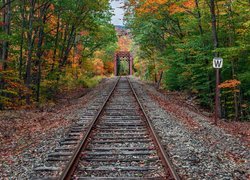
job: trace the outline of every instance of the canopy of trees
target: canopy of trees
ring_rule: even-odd
[[[224,66],[221,70],[220,78],[221,84],[220,86],[221,92],[220,102],[221,106],[221,115],[229,119],[250,119],[250,33],[250,0],[184,0],[129,0],[126,5],[126,17],[127,25],[131,30],[135,44],[133,49],[138,49],[137,54],[135,67],[139,76],[157,81],[162,73],[165,87],[170,90],[183,90],[189,93],[196,98],[203,107],[213,110],[215,82],[215,74],[212,65],[212,58],[218,55],[224,59]]]
[[[16,106],[38,104],[41,100],[53,98],[53,96],[58,90],[61,85],[70,87],[75,85],[75,83],[88,84],[87,80],[95,76],[110,72],[112,68],[109,61],[112,61],[114,52],[116,48],[116,35],[114,26],[110,24],[111,20],[110,6],[108,0],[85,0],[81,1],[77,0],[2,0],[1,4],[0,37],[0,109]]]

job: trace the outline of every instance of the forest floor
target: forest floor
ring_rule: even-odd
[[[55,104],[46,106],[40,108],[16,110],[8,110],[0,112],[0,125],[1,123],[0,129],[1,147],[0,152],[1,158],[8,157],[8,153],[17,153],[23,149],[31,145],[36,142],[31,142],[34,136],[34,133],[49,133],[57,128],[61,126],[67,126],[69,121],[60,116],[69,111],[73,108],[77,108],[74,102],[77,96],[79,97],[87,93],[87,89],[80,88],[81,91],[77,89],[74,92],[70,91],[59,95]],[[62,98],[66,96],[68,98]]]
[[[214,118],[212,113],[206,111],[206,110],[199,107],[197,102],[188,100],[190,99],[187,94],[178,92],[170,92],[166,90],[161,89],[156,91],[160,92],[166,99],[167,97],[167,101],[163,99],[158,96],[151,94],[152,98],[154,99],[163,106],[165,110],[169,112],[173,115],[190,129],[195,129],[199,126],[200,126],[193,118],[193,117],[189,115],[190,114],[183,110],[187,109],[204,117],[205,120],[209,122],[214,123]],[[238,138],[245,144],[249,147],[250,147],[250,122],[246,121],[235,121],[223,119],[218,119],[217,126],[222,129],[226,132]]]
[[[203,108],[199,106],[197,100],[192,100],[188,94],[181,92],[175,92],[166,90],[161,88],[157,90],[154,84],[150,82],[144,81],[145,85],[146,83],[148,87],[151,87],[151,91],[149,89],[148,91],[152,99],[156,100],[166,111],[170,113],[174,116],[181,122],[186,125],[190,129],[196,129],[199,125],[185,110],[193,112],[205,118],[205,120],[214,124],[214,114]],[[223,119],[218,119],[217,127],[238,138],[245,144],[250,147],[250,121],[238,121]],[[158,92],[157,94],[153,93],[152,94],[152,90]]]
[[[100,84],[93,88],[80,88],[70,91],[65,91],[57,95],[55,103],[49,103],[39,108],[16,110],[10,110],[0,111],[0,177],[5,177],[12,173],[10,172],[4,172],[3,168],[4,169],[9,169],[6,167],[16,166],[18,162],[16,161],[20,161],[19,154],[21,157],[23,153],[30,149],[36,149],[39,144],[43,143],[44,139],[50,139],[54,137],[61,137],[74,122],[79,112],[77,112],[78,109],[82,109],[92,98],[97,90],[101,91],[102,86],[104,86],[107,80],[103,79]],[[38,152],[30,152],[35,154]]]

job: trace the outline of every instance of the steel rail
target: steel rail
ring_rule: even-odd
[[[98,120],[104,109],[104,108],[109,100],[115,89],[120,79],[120,75],[118,78],[118,79],[115,84],[108,96],[105,100],[98,112],[97,114],[91,123],[86,133],[83,138],[80,142],[78,146],[74,152],[72,157],[69,162],[66,166],[66,167],[59,179],[62,180],[70,180],[73,174],[81,156],[81,153],[83,149],[84,149],[88,142],[89,137],[94,126]]]
[[[174,171],[173,165],[170,160],[168,155],[166,153],[163,147],[160,142],[159,137],[155,132],[153,126],[148,117],[141,102],[140,101],[136,92],[134,89],[134,88],[128,77],[126,77],[129,83],[129,84],[134,96],[136,99],[143,113],[144,118],[145,117],[147,125],[148,125],[150,132],[152,136],[153,140],[158,147],[157,152],[158,150],[158,154],[162,162],[166,173],[170,173],[173,177],[176,180],[180,180],[180,178],[175,170]]]

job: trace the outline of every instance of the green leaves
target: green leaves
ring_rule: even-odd
[[[98,50],[102,50],[104,55],[107,48],[107,56],[102,55],[107,59],[111,60],[116,47],[115,42],[117,41],[114,26],[110,24],[111,16],[109,0],[49,0],[42,0],[38,1],[34,0],[26,1],[11,1],[11,5],[10,9],[4,9],[11,15],[10,24],[10,32],[5,28],[1,28],[0,33],[0,39],[4,41],[5,54],[9,55],[5,59],[7,71],[0,71],[0,96],[5,104],[1,104],[1,108],[17,104],[17,100],[22,103],[25,97],[27,105],[36,100],[38,104],[40,99],[44,102],[49,99],[53,99],[53,95],[63,86],[57,86],[61,79],[65,79],[69,82],[75,82],[81,72],[83,79],[95,73],[88,73],[87,68],[82,65],[84,59],[89,58]],[[0,48],[4,48],[1,44]],[[8,70],[12,70],[10,74]]]
[[[222,102],[222,106],[226,109],[227,104],[234,103],[234,107],[238,107],[239,111],[235,109],[235,113],[240,111],[240,104],[248,100],[246,107],[250,106],[249,98],[250,78],[250,47],[249,43],[250,37],[250,33],[249,29],[250,25],[249,19],[250,13],[248,0],[236,1],[218,1],[215,8],[217,24],[216,25],[218,35],[219,47],[214,50],[214,46],[212,30],[212,24],[210,7],[206,1],[202,0],[195,3],[193,8],[175,13],[178,7],[167,4],[161,4],[156,10],[148,12],[147,11],[139,13],[134,10],[138,8],[138,4],[129,4],[128,11],[130,13],[127,17],[127,24],[131,29],[135,43],[138,47],[137,58],[145,67],[140,67],[140,72],[146,75],[151,81],[154,77],[153,73],[159,70],[156,66],[164,66],[169,67],[165,71],[164,83],[166,88],[172,90],[185,91],[197,96],[201,105],[213,109],[213,101],[215,82],[214,70],[212,67],[212,60],[216,51],[224,60],[224,66],[221,70],[221,81],[225,81],[229,79],[237,79],[241,81],[241,93],[242,99],[232,101],[234,94],[228,94],[229,97]],[[233,113],[230,109],[230,112],[224,114],[225,117],[231,118]]]

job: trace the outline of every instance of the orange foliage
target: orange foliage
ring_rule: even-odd
[[[231,79],[233,80],[228,80],[220,84],[219,87],[220,88],[224,89],[225,88],[234,88],[241,84],[241,82],[235,79]]]
[[[114,68],[114,63],[110,61],[106,62],[105,62],[104,66],[105,64],[105,69],[107,73],[112,73]]]
[[[142,4],[136,8],[136,12],[139,14],[141,14],[153,12],[157,11],[158,8],[162,5],[168,2],[168,0],[140,0],[140,4]],[[132,4],[135,4],[135,2],[132,2]]]
[[[136,13],[140,15],[150,13],[152,13],[159,14],[157,13],[160,7],[162,8],[163,5],[168,3],[168,6],[166,6],[166,10],[170,12],[172,14],[180,12],[184,12],[187,10],[191,10],[195,7],[195,3],[194,0],[184,0],[173,2],[173,3],[168,0],[140,0],[138,4],[140,5],[137,5],[135,1],[136,0],[131,0],[130,3],[130,5],[135,6]]]
[[[82,36],[88,36],[89,35],[89,31],[81,31],[80,34]]]
[[[48,50],[50,51],[44,52],[44,56],[46,60],[46,63],[47,61],[49,65],[52,65],[53,63],[53,52],[54,54],[53,50]]]
[[[137,63],[135,63],[134,66],[134,68],[138,70],[141,69],[142,65],[143,64]]]
[[[118,41],[119,51],[130,51],[130,49],[132,41],[128,36],[123,36],[119,37]]]
[[[195,3],[194,0],[187,0],[180,4],[174,3],[171,5],[170,4],[169,11],[172,15],[173,14],[180,12],[185,12],[186,10],[190,10],[194,8],[195,7]]]
[[[93,63],[94,64],[95,74],[98,75],[103,75],[105,70],[104,69],[104,64],[102,60],[100,59],[95,59]]]
[[[48,20],[48,23],[49,29],[53,29],[53,31],[51,31],[51,34],[55,36],[57,32],[57,29],[54,27],[57,27],[57,22],[58,20],[56,16],[52,15],[51,16]]]
[[[55,9],[55,7],[52,3],[49,8],[50,10],[54,11]]]
[[[72,51],[72,57],[69,58],[69,61],[70,59],[72,63],[72,67],[75,68],[79,65],[82,58],[82,54],[83,46],[82,44],[78,44],[75,49],[70,50]]]

